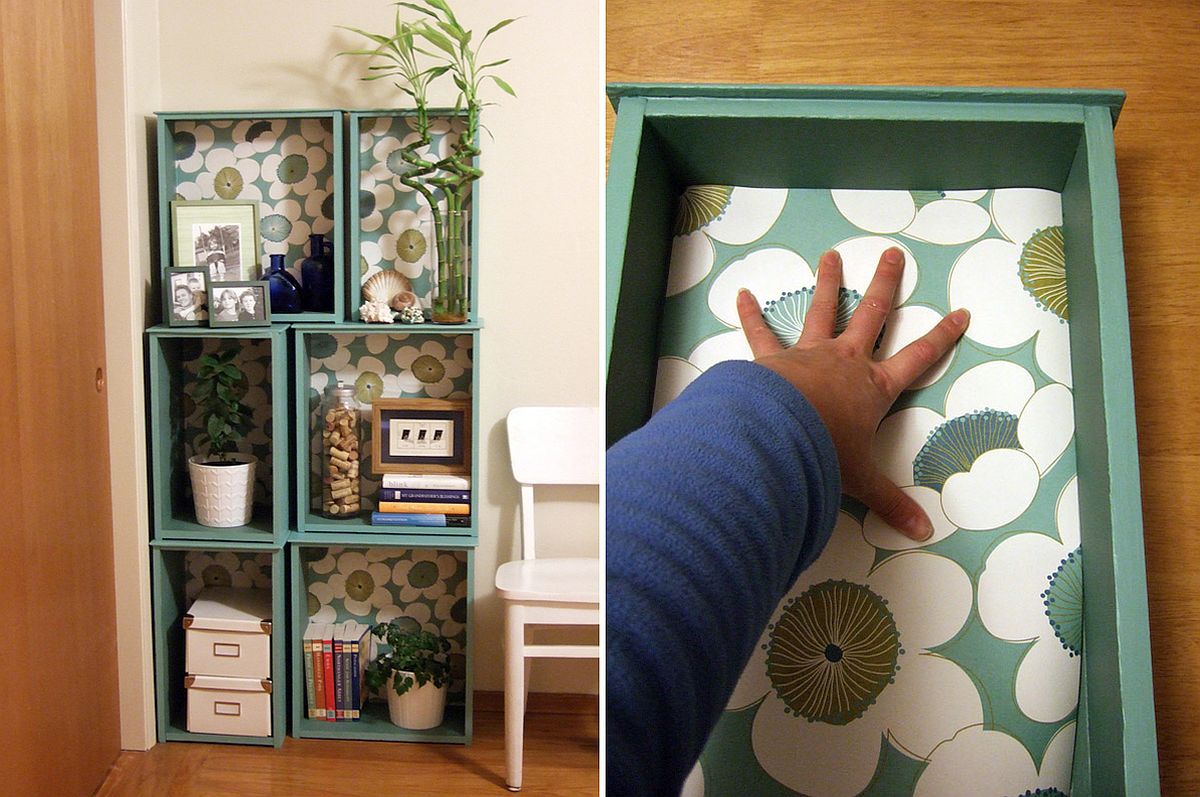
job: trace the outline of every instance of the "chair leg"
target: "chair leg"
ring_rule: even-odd
[[[509,791],[520,791],[522,783],[523,726],[526,697],[525,692],[527,682],[524,651],[524,613],[521,607],[510,603],[506,605],[505,622],[505,707],[504,715],[505,729],[506,783]]]

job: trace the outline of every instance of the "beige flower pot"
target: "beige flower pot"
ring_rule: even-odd
[[[414,686],[402,695],[396,695],[392,683],[396,675],[394,672],[385,689],[388,701],[389,715],[391,722],[399,727],[412,730],[422,730],[434,728],[442,724],[448,689],[448,684],[438,687],[429,682],[422,686]]]
[[[192,484],[197,520],[202,525],[221,528],[243,526],[249,523],[252,513],[252,499],[257,459],[253,455],[233,453],[227,458],[238,464],[224,465],[210,465],[203,462],[207,457],[199,455],[189,458],[188,466]]]

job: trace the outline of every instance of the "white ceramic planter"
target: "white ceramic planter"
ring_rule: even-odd
[[[442,724],[448,689],[448,684],[438,687],[429,682],[422,686],[415,686],[402,695],[396,695],[392,685],[395,672],[385,688],[388,700],[389,715],[391,722],[399,727],[412,730],[423,730],[437,727]]]
[[[206,465],[201,461],[207,457],[199,455],[189,458],[188,462],[198,523],[212,527],[234,527],[247,525],[251,517],[253,489],[257,459],[253,455],[233,453],[227,456],[239,464],[234,465]]]

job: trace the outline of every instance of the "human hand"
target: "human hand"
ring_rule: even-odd
[[[843,492],[864,502],[890,525],[914,540],[928,540],[934,529],[925,511],[882,473],[871,458],[871,443],[881,421],[900,393],[951,349],[967,327],[969,316],[965,308],[949,313],[929,332],[884,361],[872,360],[874,345],[893,306],[894,293],[903,273],[904,255],[894,246],[882,254],[874,276],[844,332],[835,337],[836,312],[843,264],[837,251],[827,251],[820,259],[812,302],[798,342],[786,350],[763,320],[758,300],[745,288],[737,296],[737,309],[744,333],[757,362],[783,376],[803,394],[818,412],[831,436],[839,458]]]

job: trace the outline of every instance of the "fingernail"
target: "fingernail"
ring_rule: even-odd
[[[922,542],[931,538],[934,532],[933,526],[929,520],[925,518],[912,518],[908,524],[909,530],[912,534],[913,539]]]
[[[835,265],[841,265],[842,259],[839,252],[835,250],[827,250],[822,256],[821,260],[827,264],[832,266]]]
[[[970,319],[970,312],[965,308],[959,308],[952,313],[953,318],[953,322],[957,327],[964,328],[966,327]]]
[[[904,259],[903,253],[897,247],[891,247],[884,252],[884,258],[889,264],[898,265],[902,263]]]
[[[740,301],[743,296],[747,296],[751,299],[755,298],[749,289],[743,287],[738,290],[737,295],[737,299]]]

